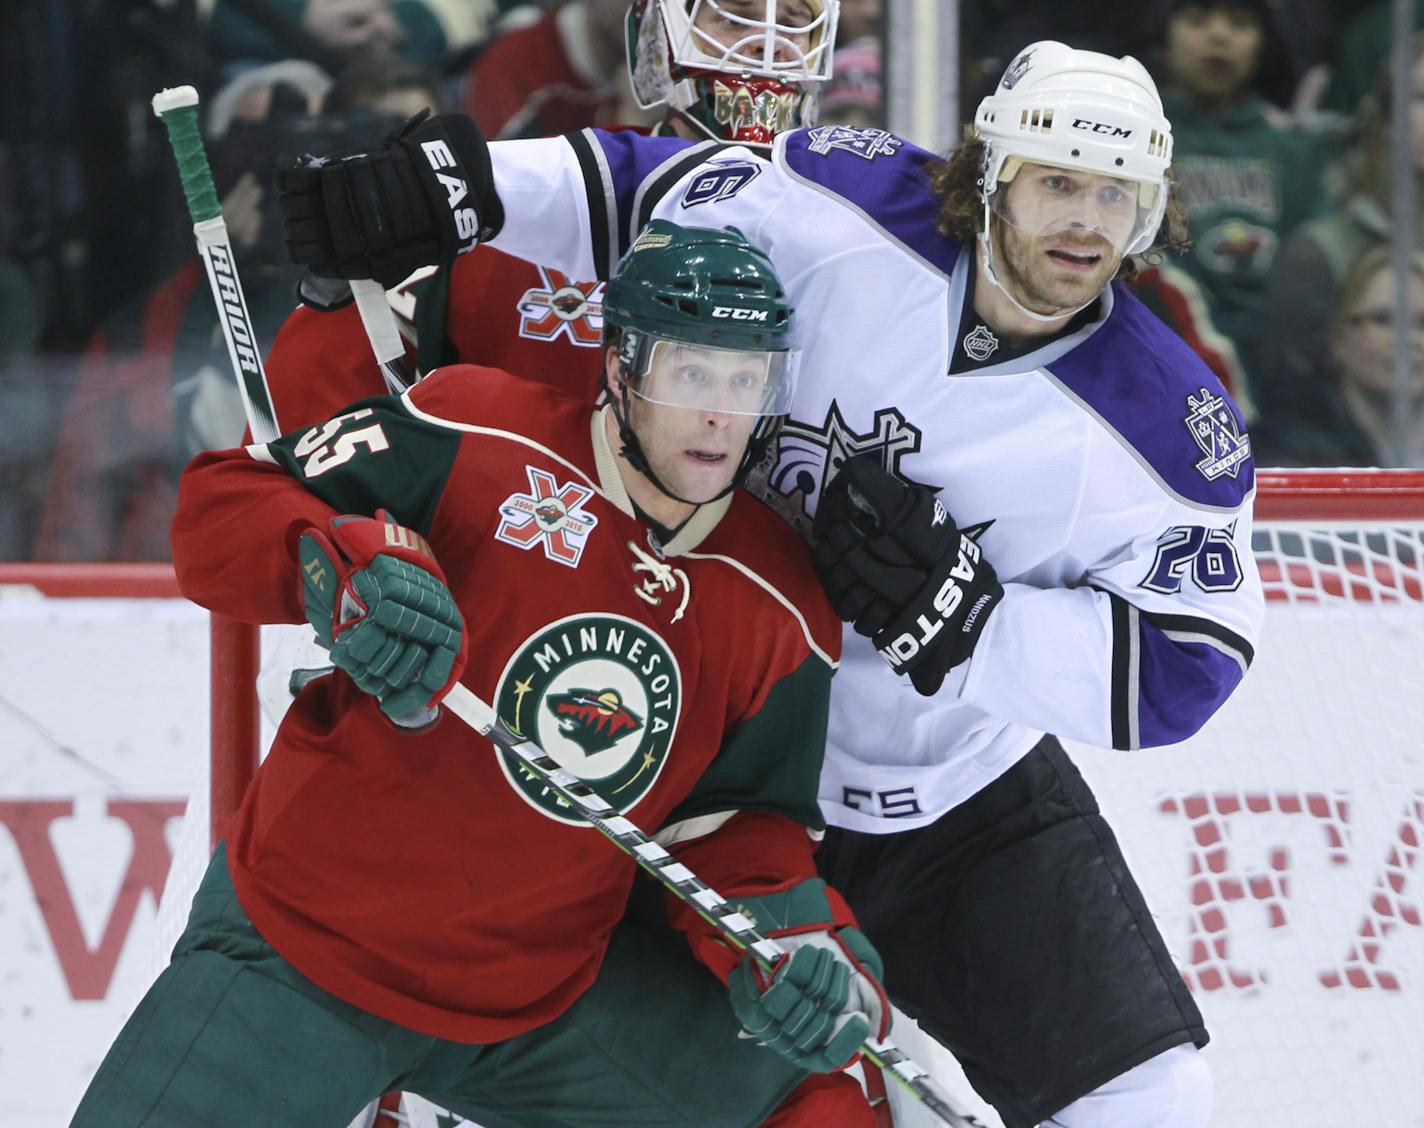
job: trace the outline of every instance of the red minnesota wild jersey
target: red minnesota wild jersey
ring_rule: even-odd
[[[421,342],[411,358],[423,372],[457,361],[529,376],[591,402],[599,393],[603,356],[603,281],[582,282],[483,245],[458,258],[448,272],[421,271],[386,294],[407,339]],[[285,320],[265,364],[278,419],[288,426],[324,420],[336,406],[385,390],[355,304],[328,313],[300,306]]]
[[[294,545],[304,525],[381,507],[429,540],[468,625],[469,659],[462,682],[727,895],[776,889],[813,875],[811,833],[823,825],[815,799],[841,627],[822,595],[806,550],[782,521],[743,491],[700,509],[666,546],[634,514],[603,431],[602,414],[554,389],[495,371],[462,366],[439,370],[402,397],[367,398],[331,420],[264,445],[202,455],[184,473],[172,542],[182,590],[200,604],[251,622],[303,622]],[[421,732],[399,729],[342,672],[309,684],[293,703],[228,835],[229,864],[240,901],[263,936],[310,980],[365,1010],[432,1035],[465,1042],[495,1042],[554,1019],[591,984],[633,881],[634,864],[506,756],[446,712]],[[673,911],[678,926],[697,931],[685,913]]]

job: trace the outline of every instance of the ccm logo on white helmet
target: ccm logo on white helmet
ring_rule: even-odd
[[[1092,121],[1081,118],[1075,118],[1071,124],[1072,128],[1086,131],[1096,134],[1126,139],[1132,136],[1133,130],[1106,123]]]
[[[767,311],[752,310],[733,307],[727,307],[715,306],[713,310],[713,317],[718,318],[749,321],[765,321],[769,318]]]

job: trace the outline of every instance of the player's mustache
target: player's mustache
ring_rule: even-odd
[[[1074,237],[1065,237],[1064,232],[1052,235],[1040,236],[1041,241],[1060,247],[1080,249],[1094,253],[1105,254],[1112,249],[1111,245],[1105,237],[1096,233],[1086,233],[1082,236]]]

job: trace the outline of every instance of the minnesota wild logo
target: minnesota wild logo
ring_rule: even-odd
[[[495,701],[496,711],[510,725],[532,739],[567,770],[583,779],[611,804],[626,812],[636,805],[657,781],[675,733],[681,700],[681,673],[668,646],[642,623],[613,614],[579,614],[543,627],[519,647],[501,675]],[[575,826],[586,822],[567,802],[529,773],[516,757],[500,752],[501,767],[512,786],[526,801],[550,817]]]

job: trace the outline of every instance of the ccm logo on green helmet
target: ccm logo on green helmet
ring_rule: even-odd
[[[713,306],[713,318],[727,318],[743,321],[768,321],[768,312],[764,310],[755,310],[732,307]]]

